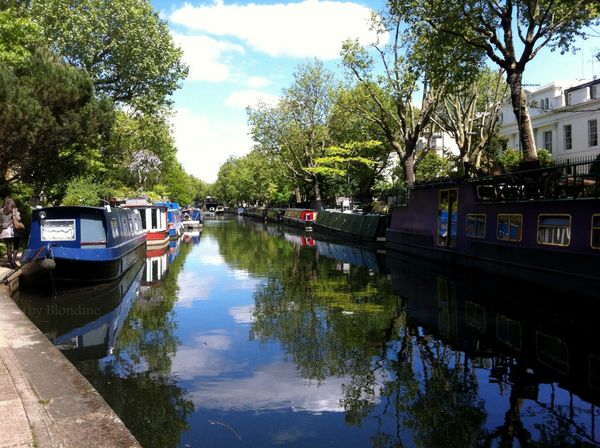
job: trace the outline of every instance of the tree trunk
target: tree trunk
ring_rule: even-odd
[[[296,203],[300,203],[302,200],[299,186],[295,186],[294,189],[296,199]]]
[[[321,201],[321,195],[319,183],[317,179],[315,178],[313,186],[314,195],[315,197],[315,201]]]
[[[407,187],[410,187],[414,185],[416,179],[415,176],[414,163],[415,165],[414,155],[414,151],[410,155],[406,155],[402,160],[402,165],[404,177],[404,182]]]
[[[538,159],[536,146],[530,117],[527,105],[527,98],[522,85],[522,74],[513,72],[509,74],[507,71],[507,78],[510,89],[510,94],[513,111],[516,117],[519,134],[520,149],[525,160],[530,161],[534,161]]]

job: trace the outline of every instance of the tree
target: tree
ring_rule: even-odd
[[[470,162],[476,169],[481,166],[482,156],[496,134],[500,108],[507,96],[507,86],[502,82],[502,71],[495,72],[487,68],[480,72],[475,79],[460,83],[445,95],[433,120],[438,127],[448,133],[455,141],[459,149],[458,164],[459,171],[463,168],[465,162]]]
[[[345,104],[346,108],[379,126],[387,142],[396,152],[401,162],[404,180],[407,185],[412,185],[415,180],[415,167],[419,161],[417,157],[417,145],[422,132],[430,125],[432,116],[444,91],[443,83],[438,83],[424,70],[408,42],[403,36],[402,22],[399,17],[393,14],[389,14],[375,24],[381,38],[386,33],[391,33],[391,43],[383,47],[376,43],[371,45],[384,69],[384,75],[375,76],[376,62],[369,52],[356,41],[349,40],[344,43],[342,51],[343,63],[355,81],[359,95],[352,96]],[[420,107],[414,104],[413,96],[421,89]]]
[[[46,50],[37,50],[22,68],[14,70],[0,63],[0,191],[9,192],[11,184],[21,181],[33,186],[36,196],[43,192],[49,200],[54,201],[61,199],[68,182],[73,178],[98,169],[102,165],[108,136],[114,117],[112,103],[106,99],[97,99],[94,95],[92,82],[85,72],[67,65]]]
[[[38,47],[43,46],[44,42],[41,27],[28,18],[22,16],[13,8],[0,10],[0,62],[14,68],[18,68],[24,66],[29,60],[34,49]]]
[[[505,72],[513,111],[517,120],[521,145],[527,160],[537,160],[537,152],[525,92],[523,88],[523,77],[527,63],[534,59],[541,49],[545,47],[566,52],[573,48],[575,38],[584,36],[583,27],[599,22],[600,13],[599,3],[586,0],[461,0],[454,2],[448,2],[444,0],[393,0],[396,14],[418,27],[425,23],[429,25],[429,33],[440,34],[474,49],[480,50],[494,63]]]
[[[29,10],[32,19],[40,24],[53,50],[64,57],[71,65],[84,69],[91,75],[97,92],[108,96],[118,103],[146,112],[159,110],[170,103],[169,96],[178,88],[178,84],[187,74],[187,67],[181,62],[182,50],[175,46],[166,22],[160,19],[148,0],[121,0],[117,1],[95,0],[31,0]]]
[[[273,107],[263,104],[253,109],[248,109],[249,122],[251,126],[251,134],[256,144],[256,148],[277,159],[287,170],[289,174],[298,184],[298,190],[302,183],[308,184],[312,190],[313,198],[317,201],[321,201],[320,175],[310,170],[316,166],[316,158],[320,156],[329,142],[327,127],[328,118],[333,104],[333,75],[323,67],[322,62],[316,60],[311,63],[300,65],[294,75],[294,81],[290,87],[284,90],[278,105]],[[299,193],[296,200],[300,202]]]
[[[364,158],[372,161],[367,164],[361,163],[348,165],[346,186],[353,189],[345,195],[357,198],[362,205],[372,202],[374,184],[382,177],[382,173],[391,166],[391,155],[393,151],[380,127],[360,114],[353,113],[344,105],[362,102],[368,102],[368,98],[364,97],[365,91],[359,87],[350,89],[342,87],[338,96],[329,121],[329,134],[337,146],[349,145]],[[373,143],[362,146],[359,142],[371,142]],[[380,142],[374,145],[373,142]]]

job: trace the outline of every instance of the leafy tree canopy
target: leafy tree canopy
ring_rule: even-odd
[[[187,76],[187,68],[182,62],[182,50],[175,45],[166,22],[160,19],[148,0],[121,0],[117,1],[99,0],[31,0],[29,8],[31,18],[40,24],[49,43],[56,52],[64,56],[70,64],[89,71],[97,91],[110,97],[117,103],[125,104],[135,109],[147,112],[159,110],[170,103],[169,97],[178,87],[179,82]]]

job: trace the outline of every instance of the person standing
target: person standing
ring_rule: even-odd
[[[2,229],[0,236],[5,244],[7,252],[7,258],[9,263],[13,269],[17,269],[17,258],[19,243],[18,235],[20,230],[24,229],[24,225],[22,224],[20,214],[13,199],[9,197],[4,200],[4,204],[0,214]]]

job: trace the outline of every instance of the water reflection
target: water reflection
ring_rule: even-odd
[[[568,305],[549,288],[530,291],[527,286],[488,277],[478,278],[421,264],[420,260],[383,256],[375,250],[348,246],[321,237],[255,221],[224,218],[206,221],[203,231],[161,251],[148,251],[145,265],[118,285],[61,299],[64,307],[93,306],[101,314],[71,318],[38,310],[48,305],[37,298],[19,298],[21,305],[53,340],[63,344],[85,329],[98,333],[103,315],[116,329],[102,351],[76,363],[145,447],[314,446],[432,447],[597,446],[600,354],[595,345],[597,334],[591,316],[574,310],[591,309],[584,298],[569,297]]]

